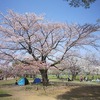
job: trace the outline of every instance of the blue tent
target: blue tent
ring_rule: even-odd
[[[35,78],[33,83],[37,84],[40,83],[41,83],[41,79],[39,78]]]
[[[27,78],[22,78],[16,83],[20,86],[21,86],[29,84],[29,80],[28,82]]]

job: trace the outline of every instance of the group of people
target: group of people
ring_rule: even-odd
[[[80,82],[85,81],[90,81],[94,80],[94,76],[90,77],[92,78],[90,79],[86,76],[82,76],[81,74],[80,78]]]
[[[82,76],[81,74],[80,78],[80,82],[85,81],[89,81],[88,77],[86,76]]]
[[[85,81],[90,81],[94,80],[94,76],[91,77],[91,79],[86,76],[80,75],[79,80],[80,82]],[[68,77],[68,81],[71,81],[71,79],[69,75]]]

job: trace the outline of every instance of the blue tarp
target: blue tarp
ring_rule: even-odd
[[[39,78],[35,78],[33,83],[37,84],[40,83],[41,83],[41,79]]]
[[[29,84],[29,82],[26,78],[22,78],[16,83],[20,86],[21,86]]]

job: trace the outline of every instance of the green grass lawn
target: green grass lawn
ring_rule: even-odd
[[[5,85],[10,85],[15,83],[16,81],[16,79],[12,79],[10,80],[1,80],[0,82],[0,86]]]
[[[4,89],[0,89],[0,100],[16,100],[12,98],[12,94],[8,91]]]

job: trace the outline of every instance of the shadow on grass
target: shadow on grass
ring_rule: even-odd
[[[9,97],[13,95],[7,94],[0,94],[0,97]]]
[[[71,90],[66,92],[63,94],[57,96],[57,100],[100,100],[100,86],[79,86],[81,87],[76,87],[71,89]]]

